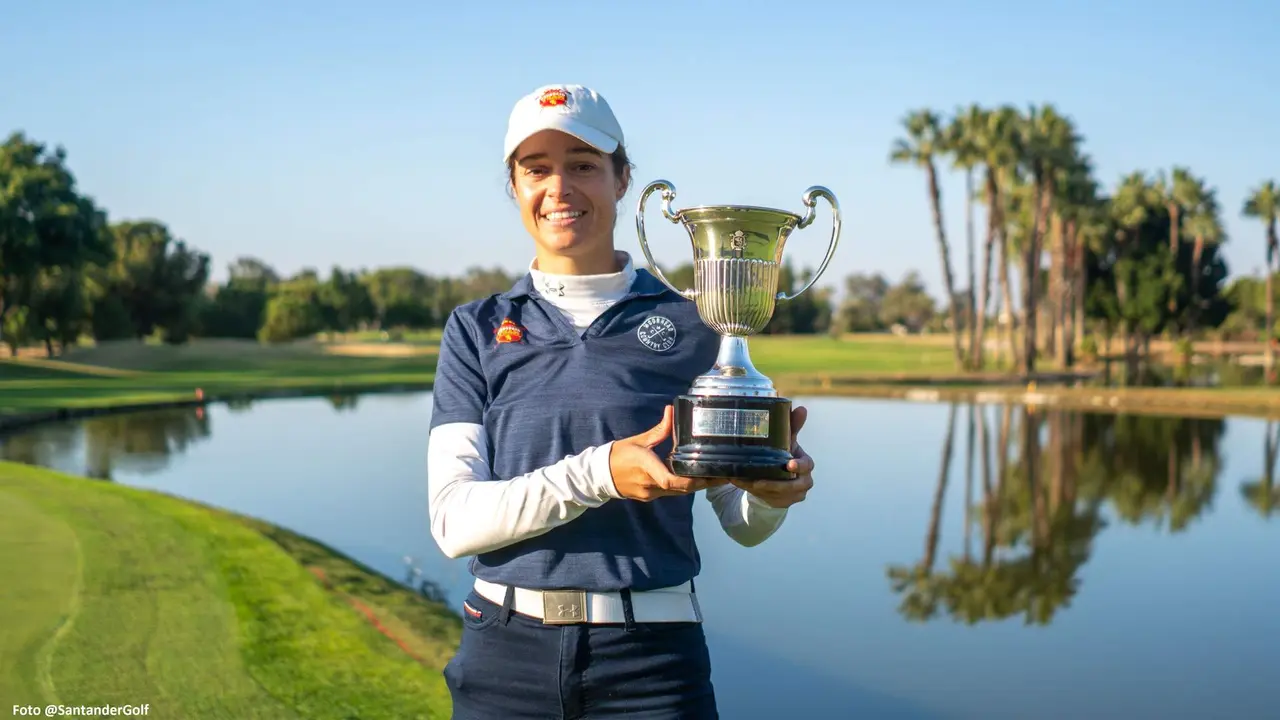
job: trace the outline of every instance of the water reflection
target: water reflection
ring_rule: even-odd
[[[1275,481],[1275,472],[1277,461],[1277,453],[1280,448],[1280,423],[1268,421],[1264,432],[1263,469],[1262,475],[1258,480],[1244,482],[1239,489],[1245,502],[1261,516],[1269,519],[1275,514],[1280,514],[1280,488]]]
[[[80,444],[81,429],[75,425],[67,424],[41,426],[31,430],[19,432],[7,437],[0,436],[0,459],[31,465],[53,467],[57,465],[57,460],[75,451]]]
[[[1089,559],[1097,536],[1110,523],[1144,526],[1172,534],[1185,532],[1213,506],[1222,465],[1218,447],[1226,429],[1224,420],[1099,414],[1011,405],[965,407],[965,495],[962,551],[939,561],[938,554],[944,505],[953,464],[960,407],[952,404],[941,445],[939,471],[920,560],[912,565],[891,564],[886,571],[892,591],[900,596],[899,614],[912,621],[928,621],[941,615],[968,624],[1020,616],[1027,624],[1045,625],[1070,604],[1080,589],[1079,572]],[[1263,478],[1241,483],[1240,491],[1249,505],[1266,519],[1280,506],[1273,473],[1280,441],[1280,424],[1267,423]]]
[[[448,594],[444,588],[435,581],[425,578],[423,571],[412,556],[406,556],[404,560],[406,568],[405,576],[401,583],[414,590],[427,599],[444,604],[449,604]]]
[[[800,398],[816,419],[806,444],[822,464],[820,486],[767,544],[743,549],[720,532],[709,504],[698,502],[696,530],[705,562],[699,579],[726,717],[758,717],[773,710],[812,717],[1008,716],[1077,717],[1257,716],[1271,694],[1265,674],[1239,672],[1240,667],[1274,667],[1280,595],[1272,518],[1280,515],[1275,469],[1280,449],[1280,424],[1241,418],[1217,420],[1121,416],[1013,406],[932,405],[839,398]],[[0,457],[84,474],[87,468],[123,484],[159,490],[265,520],[314,538],[456,610],[471,583],[466,559],[444,559],[429,536],[424,458],[429,393],[360,397],[312,398],[92,418],[0,438]]]
[[[74,422],[38,426],[0,438],[0,459],[59,469],[97,479],[112,480],[115,470],[150,475],[167,469],[171,458],[184,452],[193,444],[209,439],[212,434],[209,412],[205,407],[185,407],[88,417]],[[323,398],[335,412],[354,412],[358,406],[358,394],[333,394]],[[247,414],[256,405],[251,399],[232,399],[225,403],[228,413]],[[79,465],[69,465],[68,459],[75,456],[82,456]]]
[[[338,412],[353,411],[357,408],[359,396],[355,394],[332,394],[325,397],[333,409]]]
[[[171,458],[184,452],[191,446],[211,437],[210,421],[205,407],[165,409],[145,412],[97,416],[84,419],[75,424],[44,425],[0,439],[0,458],[8,460],[72,471],[95,479],[112,480],[114,471],[124,471],[144,475],[157,473],[167,468]],[[67,457],[82,454],[82,468],[67,467]]]

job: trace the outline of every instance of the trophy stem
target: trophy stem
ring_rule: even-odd
[[[692,395],[759,397],[776,397],[777,393],[770,379],[756,369],[751,361],[746,337],[737,335],[722,335],[716,360],[713,367],[694,381],[690,391]]]

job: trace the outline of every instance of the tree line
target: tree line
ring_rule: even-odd
[[[945,291],[957,365],[975,370],[986,366],[986,333],[993,316],[1004,317],[1002,345],[1021,372],[1032,373],[1041,355],[1053,357],[1060,366],[1070,368],[1088,333],[1118,334],[1125,357],[1132,360],[1156,334],[1189,341],[1205,329],[1218,328],[1234,313],[1238,332],[1242,313],[1253,315],[1258,291],[1242,279],[1224,289],[1228,269],[1218,250],[1227,239],[1215,186],[1184,166],[1153,172],[1137,169],[1122,176],[1109,191],[1099,179],[1075,122],[1050,103],[1021,108],[1008,104],[992,107],[970,104],[948,117],[931,108],[914,109],[901,120],[903,135],[892,142],[888,161],[923,169]],[[1280,188],[1273,179],[1254,186],[1238,212],[1261,223],[1258,250],[1266,258],[1261,323],[1246,329],[1265,339],[1266,369],[1273,367],[1275,328],[1276,219],[1280,208]],[[963,292],[958,291],[942,207],[938,174],[948,167],[964,173],[967,280]],[[979,266],[976,262],[974,207],[984,205],[986,225]],[[998,294],[993,295],[992,264],[997,274]],[[1016,304],[1012,281],[1016,274],[1020,288]]]
[[[933,111],[914,112],[905,121],[907,137],[896,142],[890,158],[925,168],[948,301],[936,302],[914,270],[893,283],[879,273],[854,273],[843,279],[843,295],[821,283],[795,300],[779,304],[764,333],[951,332],[959,364],[973,368],[985,367],[988,327],[1001,330],[1000,354],[1017,367],[1032,371],[1038,353],[1054,354],[1065,367],[1092,333],[1119,334],[1128,353],[1158,333],[1189,335],[1211,328],[1235,337],[1256,337],[1261,328],[1274,328],[1272,279],[1240,278],[1226,286],[1227,268],[1218,251],[1225,239],[1214,189],[1182,167],[1166,177],[1132,173],[1109,196],[1100,190],[1072,123],[1048,106],[1025,115],[1010,107],[989,110],[973,107],[946,123]],[[87,335],[98,341],[157,336],[171,344],[197,337],[249,338],[278,343],[317,334],[374,329],[394,331],[438,328],[456,305],[509,288],[517,278],[499,268],[472,268],[458,276],[434,275],[406,266],[358,270],[332,267],[326,275],[309,268],[286,278],[258,257],[238,257],[229,264],[226,282],[211,283],[211,256],[174,235],[156,219],[113,220],[77,184],[64,151],[13,132],[0,148],[0,334],[11,351],[42,343],[50,356]],[[948,159],[967,173],[970,262],[966,289],[956,289],[938,191],[938,164]],[[1273,263],[1278,189],[1269,182],[1252,194],[1243,212],[1266,221],[1268,269]],[[984,199],[988,210],[981,287],[975,281],[972,208]],[[779,290],[792,291],[808,281],[812,271],[787,263],[780,274]],[[677,287],[693,287],[692,264],[663,270]],[[1023,277],[1020,307],[1013,302],[1013,274]],[[998,274],[999,296],[992,298],[992,261]],[[975,191],[974,178],[981,177],[983,192]]]
[[[50,357],[88,335],[97,341],[158,337],[173,345],[197,337],[240,338],[279,343],[320,334],[376,329],[395,331],[440,328],[453,307],[509,288],[518,278],[499,268],[471,268],[459,276],[433,275],[408,266],[356,270],[333,266],[326,274],[310,268],[286,277],[260,258],[245,255],[230,262],[225,282],[211,283],[211,256],[174,235],[164,223],[156,219],[114,220],[79,188],[64,151],[14,132],[0,148],[0,332],[12,355],[25,346],[43,344]],[[833,321],[830,289],[815,289],[790,303],[780,304],[766,333],[811,333],[828,331]],[[888,304],[890,319],[913,322],[928,295],[917,281],[905,293],[915,298]],[[809,270],[798,273],[787,263],[780,276],[780,289],[791,291],[809,279]],[[666,271],[677,286],[693,287],[692,264]]]

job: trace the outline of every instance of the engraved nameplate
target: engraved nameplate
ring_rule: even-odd
[[[691,435],[695,437],[742,437],[769,438],[769,414],[768,410],[695,407],[692,411]]]

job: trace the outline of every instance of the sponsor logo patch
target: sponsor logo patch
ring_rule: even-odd
[[[499,343],[513,343],[520,342],[523,338],[523,330],[510,319],[506,318],[495,331],[496,341]]]
[[[555,88],[557,89],[549,89],[545,91],[539,96],[538,100],[540,107],[556,107],[566,105],[569,98],[569,94],[566,90]]]

